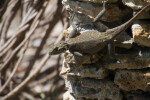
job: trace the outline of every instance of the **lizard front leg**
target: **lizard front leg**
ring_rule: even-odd
[[[80,30],[78,29],[79,28],[79,26],[81,26],[81,25],[83,26],[83,25],[86,24],[85,22],[83,25],[80,22],[79,24],[74,24],[74,23],[72,23],[73,29],[70,33],[68,37],[67,40],[69,40],[71,38],[75,37],[77,33],[79,33]],[[106,12],[106,4],[108,2],[108,0],[104,1],[104,3],[103,3],[103,10],[99,12],[99,14],[94,18],[93,22],[94,26],[97,26],[97,24],[95,24],[104,14]],[[73,14],[73,17],[71,19],[73,20],[74,18],[75,13]],[[105,30],[108,29],[105,27],[105,25],[102,26],[105,28]],[[87,23],[87,24],[91,24],[91,23]],[[81,25],[80,25],[81,24]]]
[[[68,41],[69,39],[75,37],[78,32],[79,34],[79,30],[78,27],[79,29],[79,24],[77,23],[76,25],[73,21],[75,15],[75,14],[74,12],[70,19],[72,20],[72,23],[71,21],[73,29],[72,30],[67,38]]]
[[[91,23],[85,23],[81,24],[83,23],[75,24],[73,22],[72,27],[73,25],[73,29],[70,34],[68,38],[68,39],[73,38],[76,34],[77,33],[81,30],[77,29],[80,27],[78,26],[84,26],[86,24],[90,24],[91,26]],[[109,0],[105,0],[103,4],[103,10],[101,10],[97,16],[92,20],[94,21],[92,21],[94,26],[97,26],[97,24],[96,24],[99,19],[105,14],[106,10],[106,4],[108,1]],[[104,28],[104,30],[108,29],[109,28],[104,25],[100,25]],[[73,21],[74,16],[74,14],[72,19]]]
[[[108,48],[108,55],[110,60],[114,60],[115,58],[115,48],[114,41],[110,41],[110,44],[109,42],[107,46]]]
[[[73,29],[70,33],[68,37],[68,40],[71,38],[75,37],[78,32],[79,34],[79,30],[78,29],[79,25],[72,24],[73,28]]]

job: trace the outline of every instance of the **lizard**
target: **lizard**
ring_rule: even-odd
[[[92,54],[96,53],[104,48],[109,42],[113,40],[124,31],[133,23],[131,22],[134,22],[139,15],[148,8],[150,8],[150,4],[148,4],[135,15],[128,21],[121,25],[111,29],[109,29],[104,32],[91,32],[93,31],[83,34],[79,35],[74,38],[72,38],[67,41],[61,41],[58,43],[50,46],[49,54],[51,55],[55,55],[58,54],[63,53],[67,50],[68,50],[72,53],[76,55],[81,56],[88,54]]]

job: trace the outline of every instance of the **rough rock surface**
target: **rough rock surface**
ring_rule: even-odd
[[[80,0],[83,1],[96,3],[103,3],[105,1],[103,0]],[[110,0],[107,2],[112,3],[114,3],[118,1],[119,0]]]
[[[98,3],[96,4],[85,2],[80,2],[72,0],[63,0],[62,2],[64,6],[67,10],[69,10],[79,13],[84,14],[90,17],[91,18],[95,18],[98,13],[103,9],[103,5]],[[119,5],[116,4],[118,3],[114,4],[112,3],[111,5],[107,5],[107,10],[103,17],[102,16],[101,20],[109,22],[113,21],[117,21],[121,19],[123,16],[127,15],[128,11],[129,13],[130,11],[131,10],[125,7],[123,8],[122,6],[120,9]]]
[[[68,88],[72,87],[73,88],[68,90],[70,90],[69,92],[74,94],[75,96],[80,98],[83,97],[89,99],[98,99],[98,98],[102,100],[108,99],[113,100],[122,100],[122,95],[119,88],[112,82],[108,80],[104,80],[92,79],[86,79],[86,78],[84,79],[76,78],[68,76],[69,77],[65,78],[65,82],[66,81],[69,83],[66,85]]]
[[[122,0],[123,3],[127,6],[135,10],[133,14],[137,13],[138,10],[142,9],[142,6],[143,8],[146,4],[147,6],[147,3],[150,3],[150,0]],[[141,19],[150,18],[150,10],[146,10],[148,11],[144,11],[143,14],[138,17],[138,19]]]
[[[140,9],[148,3],[150,3],[150,1],[148,0],[122,0],[123,3],[128,6],[132,8],[133,9]]]
[[[130,36],[125,32],[124,31],[121,35],[116,38],[115,42],[115,46],[118,47],[130,49],[132,47],[133,41],[132,37]]]
[[[149,87],[150,83],[149,85],[150,81],[150,71],[138,70],[120,70],[116,72],[114,81],[122,90],[129,91],[141,90],[145,92],[150,91],[150,85]]]
[[[68,90],[67,92],[65,92],[63,96],[63,100],[76,100],[70,93]]]
[[[147,21],[140,21],[136,22],[132,27],[132,30],[134,42],[142,46],[145,46],[150,47],[150,23]]]
[[[121,57],[117,57],[118,60],[116,62],[110,63],[105,64],[105,68],[112,70],[121,69],[139,69],[150,68],[150,58],[149,60],[150,56],[150,52],[145,55],[146,52],[143,53],[142,51],[143,55],[144,53],[143,57],[141,53],[140,55],[142,56],[132,55],[121,55]],[[147,55],[147,59],[146,57]]]
[[[64,56],[65,57],[62,69],[60,73],[64,78],[67,90],[64,95],[63,100],[150,100],[150,39],[150,33],[149,26],[150,15],[149,10],[141,15],[136,22],[127,29],[127,31],[122,34],[114,40],[115,56],[110,56],[108,52],[107,47],[95,54],[91,55],[87,55],[82,57],[78,57],[74,55],[67,51]],[[63,33],[66,38],[70,34],[73,29],[73,24],[78,25],[79,31],[75,34],[81,34],[85,32],[91,31],[100,32],[105,31],[109,28],[112,28],[120,25],[124,22],[131,18],[133,14],[143,7],[150,0],[141,1],[143,0],[122,0],[122,2],[117,0],[108,0],[107,8],[106,12],[98,22],[93,23],[93,19],[102,9],[102,4],[103,0],[63,0],[64,7],[68,10],[72,12],[73,18],[70,27],[63,32]]]
[[[150,98],[150,96],[148,95],[139,94],[135,93],[134,94],[132,93],[128,94],[127,95],[127,100],[149,100]]]

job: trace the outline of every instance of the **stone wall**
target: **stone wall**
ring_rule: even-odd
[[[107,47],[102,50],[96,54],[91,55],[87,55],[82,57],[75,56],[68,51],[64,55],[65,57],[62,68],[61,75],[63,75],[67,89],[66,93],[64,95],[63,100],[123,100],[150,100],[150,40],[150,9],[140,15],[136,21],[124,32],[114,40],[115,51],[115,55],[113,58],[109,56],[108,52]],[[149,0],[108,0],[106,7],[106,11],[103,16],[99,20],[99,21],[93,24],[93,20],[96,16],[103,8],[103,0],[63,0],[62,2],[66,10],[71,13],[72,17],[72,23],[68,29],[64,30],[63,34],[66,38],[73,29],[73,24],[78,25],[79,34],[90,31],[101,32],[106,31],[107,29],[115,27],[120,25],[128,20],[137,12],[143,7],[150,2]]]

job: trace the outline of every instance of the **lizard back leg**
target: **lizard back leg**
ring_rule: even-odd
[[[93,22],[95,22],[99,20],[104,14],[106,11],[106,3],[109,1],[107,0],[105,2],[104,0],[103,6],[103,10],[99,12],[99,14],[94,18]]]
[[[103,6],[103,10],[100,11],[98,15],[94,18],[93,23],[94,26],[102,32],[104,32],[109,28],[100,21],[97,21],[105,14],[106,10],[106,3],[109,1],[107,0],[105,2],[104,0]]]

